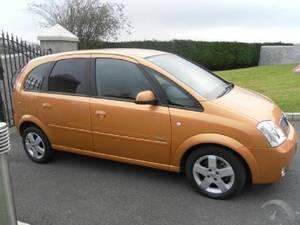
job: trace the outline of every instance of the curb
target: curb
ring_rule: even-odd
[[[285,113],[286,117],[291,121],[300,121],[300,113],[298,112],[294,112],[290,113],[292,112],[289,112]]]

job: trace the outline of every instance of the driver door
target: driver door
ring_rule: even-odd
[[[140,105],[135,103],[135,98],[138,93],[145,90],[153,90],[151,82],[139,68],[136,62],[126,58],[121,57],[97,55],[93,55],[94,61],[95,78],[93,82],[95,86],[95,96],[91,98],[90,105],[94,150],[99,153],[103,154],[103,156],[118,157],[117,159],[140,164],[147,162],[158,164],[169,164],[170,157],[171,137],[171,131],[170,116],[168,107],[163,107],[159,105]]]

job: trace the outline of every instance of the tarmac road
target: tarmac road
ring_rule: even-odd
[[[32,225],[140,225],[144,224],[151,225],[173,225],[220,224],[228,225],[281,224],[300,224],[300,151],[299,147],[294,164],[286,177],[279,182],[272,185],[260,185],[249,188],[233,199],[223,201],[213,200],[197,194],[190,186],[183,175],[152,169],[64,153],[58,153],[56,160],[49,164],[43,165],[35,164],[28,159],[21,144],[21,140],[17,133],[11,134],[12,150],[9,156],[13,182],[18,219]],[[262,207],[264,203],[271,200],[280,200],[285,202],[281,206],[275,204]],[[299,134],[300,132],[300,122],[295,123]]]

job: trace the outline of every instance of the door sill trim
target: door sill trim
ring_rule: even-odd
[[[125,163],[143,166],[152,168],[165,170],[175,172],[180,172],[180,168],[176,166],[151,162],[142,160],[134,159],[123,157],[116,156],[102,153],[89,151],[88,150],[84,150],[68,147],[63,146],[59,145],[54,145],[53,143],[52,148],[58,150],[72,153],[76,153],[82,155],[90,156],[98,158],[110,160]]]

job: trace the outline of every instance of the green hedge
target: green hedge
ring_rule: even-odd
[[[226,42],[205,42],[201,41],[179,40],[172,41],[144,41],[122,42],[89,42],[88,45],[81,44],[81,49],[94,48],[136,48],[155,49],[169,52],[177,54],[194,61],[212,70],[222,70],[255,66],[258,64],[260,49],[261,44],[255,43]]]

